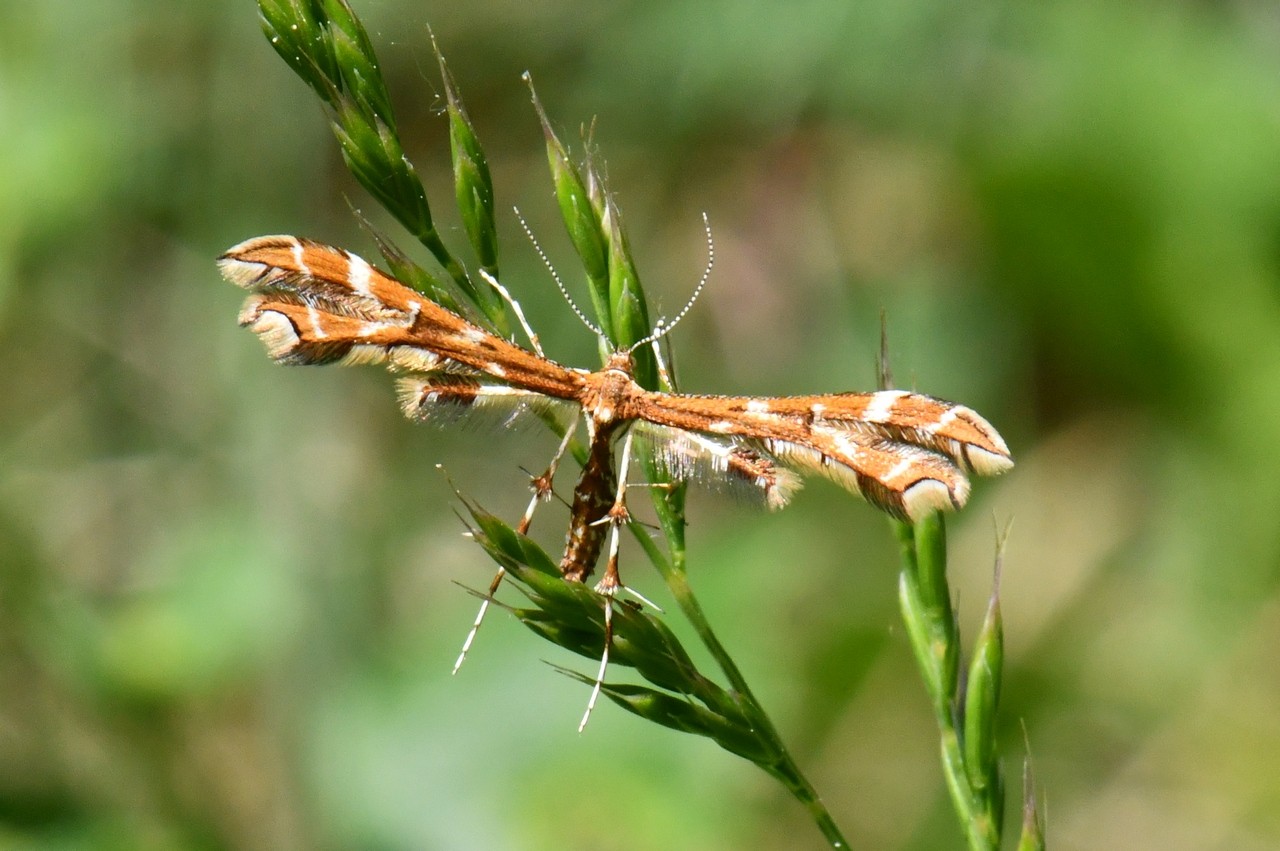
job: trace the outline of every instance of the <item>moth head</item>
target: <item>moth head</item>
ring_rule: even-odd
[[[608,359],[604,367],[604,371],[619,372],[624,374],[630,378],[634,373],[634,358],[632,354],[633,347],[616,351],[609,355]]]

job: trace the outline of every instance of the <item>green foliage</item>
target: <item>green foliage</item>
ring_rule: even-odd
[[[586,368],[595,348],[504,211],[518,203],[586,309],[590,290],[553,201],[521,71],[533,69],[560,136],[582,158],[578,121],[594,122],[654,316],[684,301],[702,260],[697,214],[710,214],[719,251],[716,277],[672,341],[689,392],[782,393],[869,388],[876,313],[887,307],[901,385],[966,402],[1001,428],[1020,464],[1012,477],[976,484],[970,509],[947,521],[949,582],[968,675],[990,591],[991,518],[1017,517],[999,590],[1006,637],[995,737],[1009,787],[1005,834],[1050,814],[1055,844],[1084,848],[1181,847],[1209,835],[1220,848],[1280,848],[1277,640],[1280,477],[1280,257],[1279,35],[1269,3],[919,2],[453,4],[356,1],[395,111],[391,125],[430,195],[433,226],[470,275],[481,269],[450,175],[448,96],[437,77],[425,23],[435,26],[493,174],[502,281],[520,298],[552,357]],[[209,259],[244,237],[281,230],[377,254],[342,199],[374,209],[325,132],[330,115],[260,35],[250,4],[47,0],[0,11],[0,323],[0,839],[16,847],[231,848],[789,849],[812,834],[809,817],[782,788],[703,737],[679,736],[603,705],[582,737],[573,734],[585,687],[541,669],[538,659],[594,670],[505,617],[492,617],[466,669],[448,674],[475,607],[450,581],[486,586],[493,563],[459,534],[438,462],[503,519],[523,508],[518,469],[544,464],[555,438],[535,426],[513,441],[404,423],[385,376],[370,370],[281,374],[234,321],[240,296],[218,279]],[[700,600],[857,848],[962,848],[931,727],[936,717],[896,609],[897,554],[881,518],[815,481],[783,512],[768,516],[702,493],[689,495],[689,557]],[[624,548],[625,578],[668,610],[667,622],[705,673],[719,670],[636,553],[680,549],[683,530],[661,515]],[[372,217],[446,294],[485,322],[442,265],[378,209]],[[1014,795],[1025,718],[1050,806]],[[532,532],[549,552],[561,544],[563,509],[549,505]],[[397,277],[435,292],[410,266],[383,261]]]
[[[264,32],[276,52],[311,87],[329,110],[331,124],[348,168],[366,190],[430,251],[459,291],[477,308],[496,331],[505,331],[507,323],[501,298],[490,287],[475,283],[442,240],[433,219],[426,192],[400,140],[390,100],[371,41],[347,0],[264,0],[258,5]],[[467,231],[483,267],[493,275],[497,267],[492,185],[482,153],[446,76],[457,195]],[[433,299],[455,311],[461,309],[454,293],[423,270],[416,270],[405,279],[422,287]]]
[[[766,714],[713,634],[684,578],[681,500],[658,489],[654,500],[664,525],[680,537],[670,559],[649,548],[675,595],[734,684],[735,691],[724,690],[698,671],[684,648],[664,623],[635,607],[604,598],[580,584],[563,582],[551,559],[535,543],[476,506],[467,507],[476,524],[471,536],[518,582],[534,607],[511,612],[537,635],[580,655],[598,657],[608,642],[611,663],[631,668],[659,689],[607,683],[600,689],[616,704],[641,717],[671,729],[706,736],[730,752],[750,760],[782,782],[810,811],[833,847],[847,847],[837,827],[787,751]],[[261,6],[266,33],[286,61],[335,110],[334,126],[348,166],[364,186],[428,246],[461,286],[467,280],[451,256],[439,254],[425,194],[402,151],[372,48],[361,24],[343,0],[328,4],[280,5],[264,0]],[[553,181],[567,230],[585,265],[599,324],[612,349],[630,348],[652,331],[642,289],[618,210],[593,162],[587,164],[585,178],[555,134],[535,93],[534,102],[544,130]],[[442,56],[438,56],[446,92],[456,200],[466,233],[484,270],[497,274],[497,250],[492,187],[487,161]],[[650,349],[635,351],[637,381],[648,388],[657,388],[656,362]],[[461,287],[469,299],[488,314],[490,302],[473,287]],[[411,266],[399,251],[386,247],[394,266]],[[606,611],[612,616],[612,641],[607,636]],[[565,671],[585,683],[595,683],[590,677]]]
[[[997,741],[998,708],[1004,665],[1004,640],[999,598],[1001,565],[1006,541],[1003,535],[998,543],[993,588],[964,680],[959,677],[960,643],[947,575],[945,522],[937,513],[914,524],[894,521],[903,560],[899,583],[901,612],[940,729],[943,770],[956,812],[972,851],[993,851],[1001,847],[1005,791]],[[1043,847],[1028,759],[1024,780],[1024,819],[1019,848]]]
[[[498,251],[493,188],[487,161],[474,129],[463,107],[442,54],[436,51],[446,94],[456,200],[460,216],[469,240],[482,269],[494,278],[498,278]]]
[[[585,173],[574,163],[567,148],[555,134],[532,85],[532,79],[526,74],[544,134],[554,187],[563,220],[586,273],[593,306],[601,330],[614,349],[627,349],[652,332],[645,298],[615,202],[606,190],[604,180],[592,158],[585,163]],[[649,389],[657,388],[656,364],[651,350],[642,348],[635,352],[635,378],[640,385]]]

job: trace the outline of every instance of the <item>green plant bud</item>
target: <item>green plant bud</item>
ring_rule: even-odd
[[[555,133],[533,87],[532,78],[526,73],[525,79],[530,88],[531,95],[544,135],[551,174],[558,205],[569,236],[582,262],[587,276],[593,308],[603,331],[610,340],[615,340],[608,308],[608,292],[609,270],[606,244],[599,214],[593,207],[581,174]]]
[[[1030,757],[1024,761],[1023,776],[1023,798],[1021,831],[1017,851],[1044,851],[1046,846],[1042,816],[1039,812],[1035,795],[1034,780]]]
[[[498,277],[498,250],[494,190],[486,157],[463,105],[443,57],[437,54],[445,90],[456,199],[464,229],[482,268],[494,277]],[[497,294],[488,290],[492,297]]]
[[[989,801],[999,790],[999,769],[996,744],[997,710],[1001,685],[1003,658],[1003,635],[998,585],[993,591],[968,671],[964,717],[964,744],[966,767],[971,787],[980,798]]]

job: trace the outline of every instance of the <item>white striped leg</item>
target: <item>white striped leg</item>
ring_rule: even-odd
[[[474,622],[465,639],[463,646],[452,670],[452,674],[456,675],[466,658],[482,624],[491,601],[498,589],[506,573],[505,568],[500,567],[490,584],[487,595],[483,598]]]
[[[604,606],[604,645],[599,668],[587,706],[579,726],[579,732],[583,731],[598,700],[607,670],[609,654],[613,635],[612,621],[614,598],[619,590],[626,590],[638,599],[656,610],[662,610],[654,603],[621,582],[618,567],[620,540],[620,530],[631,518],[625,504],[627,484],[632,445],[632,435],[629,431],[624,440],[622,454],[618,472],[618,488],[614,505],[601,521],[611,523],[610,547],[604,575],[594,589],[606,598]]]
[[[565,453],[574,433],[574,428],[568,428],[555,454],[543,474],[532,478],[531,483],[533,495],[517,527],[517,531],[523,535],[527,534],[537,505],[549,499],[552,492],[552,481],[559,464]],[[490,604],[506,574],[505,568],[500,567],[492,580],[487,593],[481,604],[473,624],[466,637],[462,648],[451,673],[456,674],[464,662],[483,622]]]
[[[628,475],[632,442],[632,435],[629,431],[624,439],[622,455],[618,471],[618,487],[614,505],[599,522],[611,523],[610,547],[605,573],[595,587],[596,591],[605,596],[604,611],[604,644],[600,664],[589,700],[578,730],[583,731],[597,702],[607,670],[609,652],[612,640],[612,623],[613,599],[619,588],[623,587],[618,574],[619,530],[628,518],[625,502],[626,480]]]
[[[578,728],[579,733],[583,732],[596,705],[607,669],[609,653],[612,640],[612,623],[613,601],[611,595],[606,601],[604,609],[604,646],[596,679],[586,708]]]
[[[595,523],[600,524],[608,523],[611,528],[610,546],[606,569],[603,576],[595,587],[596,592],[609,597],[615,596],[618,590],[623,587],[619,577],[617,565],[620,542],[619,529],[629,521],[630,516],[625,503],[633,436],[629,430],[624,439],[617,479],[617,490],[614,504],[606,514]]]
[[[655,338],[651,344],[661,387],[665,388],[674,393],[676,389],[671,375],[662,356],[660,343],[664,336],[664,319],[660,317],[655,326]]]
[[[566,429],[564,436],[548,466],[542,475],[532,478],[530,484],[533,495],[517,527],[517,531],[523,535],[527,535],[536,508],[540,503],[548,501],[552,494],[552,485],[554,476],[574,434],[575,429],[572,425]]]
[[[541,357],[545,357],[538,337],[532,330],[527,321],[520,305],[509,292],[498,280],[483,269],[479,269],[479,274],[511,307],[519,323],[526,334],[535,353]]]

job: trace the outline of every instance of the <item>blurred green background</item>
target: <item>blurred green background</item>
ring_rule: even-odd
[[[1267,849],[1280,846],[1280,15],[1275,3],[902,2],[356,2],[384,64],[410,151],[456,246],[445,130],[426,26],[435,29],[490,158],[502,211],[517,203],[572,284],[576,267],[553,205],[540,133],[519,74],[528,68],[566,142],[591,118],[652,301],[670,316],[690,293],[703,263],[700,212],[710,214],[719,257],[712,285],[672,341],[689,392],[804,393],[873,387],[879,310],[886,307],[898,382],[973,405],[1002,429],[1019,464],[1007,478],[977,484],[970,508],[951,523],[953,581],[969,636],[989,590],[995,524],[1015,519],[1003,582],[1008,657],[1002,718],[1014,814],[1025,725],[1054,848]],[[484,587],[493,564],[464,538],[442,462],[463,492],[510,519],[524,506],[525,468],[541,468],[555,442],[540,431],[474,435],[416,427],[400,416],[381,370],[281,370],[234,321],[241,295],[218,278],[212,258],[246,236],[292,231],[374,255],[346,199],[402,240],[345,173],[318,105],[261,38],[252,3],[44,0],[0,9],[0,848],[716,849],[822,847],[802,809],[759,770],[704,741],[658,729],[605,704],[582,736],[574,731],[587,692],[541,660],[590,669],[495,613],[457,678],[448,672],[477,605],[456,583]],[[713,621],[856,848],[960,848],[937,763],[936,729],[896,613],[896,550],[884,518],[829,484],[815,482],[784,512],[770,516],[707,494],[690,499],[692,580]],[[566,308],[506,211],[504,274],[555,359],[596,364],[594,342]],[[670,603],[639,551],[625,551],[623,573],[646,594]],[[550,508],[533,530],[555,552],[565,518]]]

